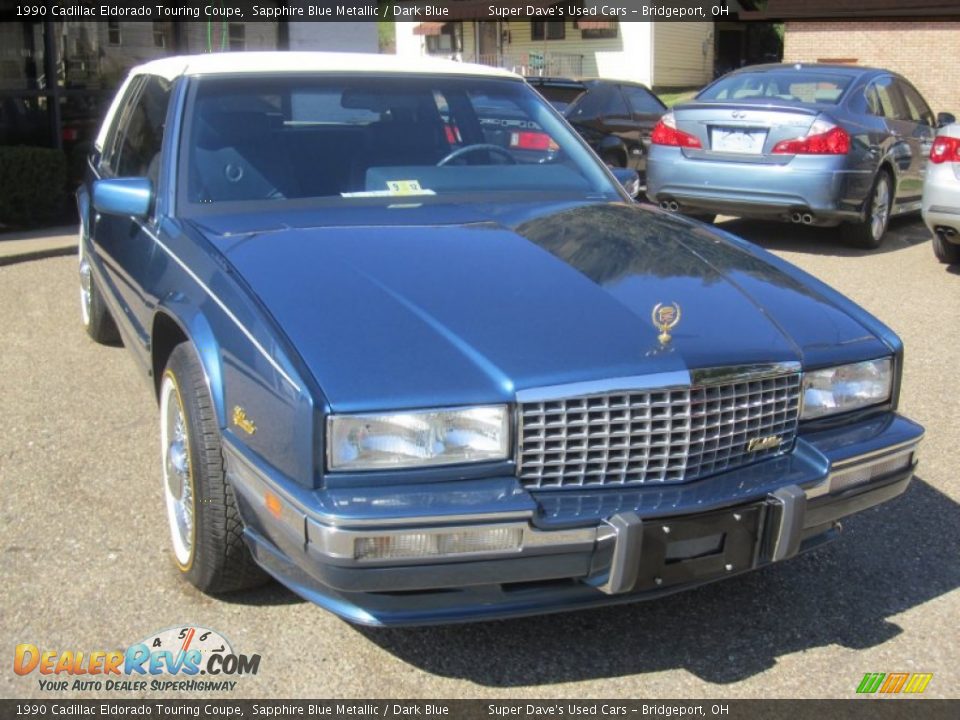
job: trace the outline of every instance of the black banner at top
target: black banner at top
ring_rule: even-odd
[[[168,21],[329,21],[354,22],[390,20],[420,22],[442,22],[472,20],[570,20],[587,22],[632,21],[705,21],[735,19],[741,5],[725,0],[216,0],[66,0],[51,2],[47,0],[0,0],[0,17],[5,20]]]
[[[0,20],[169,21],[310,21],[373,22],[385,20],[421,22],[536,20],[569,20],[589,23],[671,21],[756,21],[883,18],[918,19],[937,17],[960,19],[960,0],[770,0],[761,3],[756,0],[32,0],[0,0]]]

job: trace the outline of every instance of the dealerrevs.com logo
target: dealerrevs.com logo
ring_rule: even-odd
[[[23,676],[36,675],[40,691],[105,691],[117,693],[151,691],[233,691],[238,685],[238,677],[258,674],[261,658],[259,654],[247,655],[235,653],[230,643],[219,633],[211,629],[193,626],[181,626],[160,631],[124,649],[90,651],[46,649],[27,643],[16,645],[14,659],[14,673]]]

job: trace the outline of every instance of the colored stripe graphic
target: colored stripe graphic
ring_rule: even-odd
[[[866,673],[856,691],[858,693],[875,693],[880,686],[885,676],[885,673]]]
[[[879,692],[888,694],[899,693],[910,674],[908,673],[889,673]]]
[[[870,694],[879,692],[885,694],[911,693],[916,694],[923,693],[933,677],[933,673],[872,673],[868,672],[863,677],[856,690],[857,694]]]
[[[933,676],[933,673],[914,673],[911,677],[903,691],[905,693],[923,693]]]

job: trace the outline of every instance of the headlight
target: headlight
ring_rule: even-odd
[[[807,372],[804,377],[803,409],[801,419],[807,420],[855,410],[887,401],[891,395],[893,375],[891,357]]]
[[[391,469],[501,460],[507,458],[509,451],[509,414],[506,406],[479,407],[380,414],[334,415],[328,419],[328,457],[330,470],[338,471]]]

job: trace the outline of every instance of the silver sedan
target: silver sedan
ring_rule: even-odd
[[[718,213],[753,218],[777,219],[812,225],[850,224],[848,239],[866,248],[879,247],[891,216],[920,210],[923,175],[937,125],[954,119],[945,113],[936,118],[919,93],[906,79],[888,71],[851,65],[756,65],[726,75],[704,89],[691,101],[677,106],[655,126],[647,168],[647,197],[665,209],[708,218]]]
[[[943,263],[960,263],[960,124],[951,124],[941,130],[933,144],[923,187],[922,212],[924,221],[933,234],[933,247],[936,257]]]

